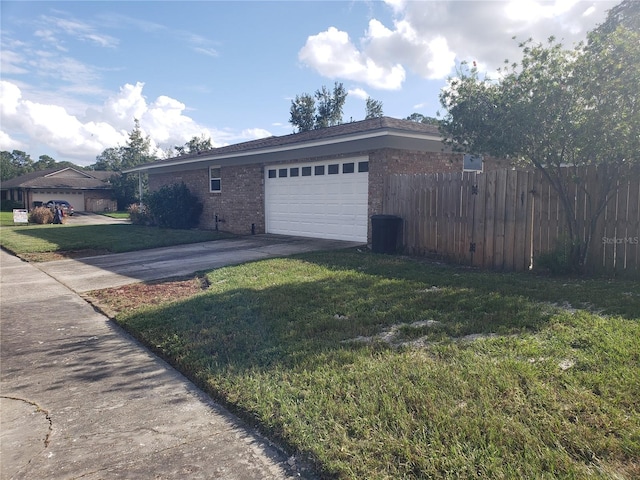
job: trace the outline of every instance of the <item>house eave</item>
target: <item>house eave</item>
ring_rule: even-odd
[[[245,158],[245,163],[257,163],[267,160],[270,156],[287,154],[293,152],[310,152],[320,148],[345,146],[345,152],[349,151],[348,144],[354,145],[373,140],[376,144],[376,148],[384,148],[385,139],[394,139],[441,143],[443,138],[435,135],[412,132],[401,131],[388,129],[351,135],[290,144],[244,151],[205,155],[184,159],[177,157],[171,161],[165,161],[160,163],[137,166],[123,171],[123,173],[148,172],[152,170],[191,165],[199,163],[217,163]],[[263,159],[255,160],[259,157]]]

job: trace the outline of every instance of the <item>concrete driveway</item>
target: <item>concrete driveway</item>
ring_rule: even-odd
[[[99,289],[115,287],[138,282],[185,276],[198,271],[206,270],[268,258],[314,251],[342,249],[360,245],[360,243],[276,235],[256,235],[215,241],[132,252],[75,259],[71,259],[33,264],[65,286],[78,293]]]
[[[70,225],[88,225],[111,224],[128,224],[131,222],[127,219],[116,219],[102,215],[90,212],[77,212],[72,216],[66,217],[66,223]]]

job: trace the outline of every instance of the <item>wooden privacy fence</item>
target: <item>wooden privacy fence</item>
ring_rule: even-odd
[[[524,271],[534,267],[541,254],[552,251],[568,236],[563,205],[558,195],[540,171],[498,170],[483,173],[472,172],[407,175],[392,175],[386,180],[383,213],[397,215],[403,218],[402,244],[407,253],[417,255],[437,255],[460,263],[487,268],[514,271]],[[587,231],[589,220],[594,216],[594,196],[585,195],[585,190],[606,196],[607,201],[597,223],[588,252],[587,270],[594,273],[622,273],[640,277],[640,175],[627,170],[625,176],[601,167],[566,168],[565,179],[571,185],[569,199],[582,234]],[[614,188],[607,191],[606,184],[611,181]]]

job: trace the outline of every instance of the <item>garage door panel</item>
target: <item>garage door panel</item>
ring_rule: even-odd
[[[84,211],[84,193],[82,192],[61,191],[49,190],[32,190],[32,201],[45,203],[51,200],[63,200],[69,202],[69,204],[73,206],[75,211]],[[31,208],[30,204],[29,208]]]
[[[301,173],[303,166],[310,166],[315,173],[315,166],[324,165],[325,175],[268,178],[268,169],[279,170],[285,166],[270,166],[265,173],[265,212],[267,232],[273,233],[359,241],[366,242],[368,213],[368,174],[364,172],[343,174],[342,164],[368,160],[364,156],[357,159],[341,160],[338,174],[327,175],[328,165],[338,163],[334,160],[330,162],[318,162],[286,166],[290,168],[298,168]]]

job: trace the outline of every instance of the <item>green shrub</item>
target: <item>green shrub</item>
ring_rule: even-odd
[[[184,183],[161,187],[163,188],[151,193],[146,197],[145,203],[154,224],[164,228],[169,228],[186,229],[196,227],[199,223],[199,219],[203,209],[203,205],[196,196],[192,194]]]
[[[0,204],[0,211],[6,212],[10,212],[14,209],[20,209],[24,208],[21,202],[19,202],[12,200],[2,200]]]
[[[548,270],[552,275],[564,275],[579,272],[578,256],[579,246],[577,243],[573,243],[566,237],[561,237],[556,240],[556,244],[554,249],[540,255],[536,263],[536,267]]]
[[[152,224],[152,220],[149,214],[147,209],[144,205],[136,204],[131,204],[127,209],[128,214],[132,224],[148,226]]]
[[[45,207],[37,207],[32,209],[29,215],[28,219],[29,223],[42,224],[48,224],[53,222],[54,216],[53,212],[49,208]]]

